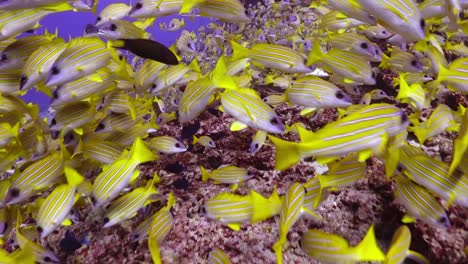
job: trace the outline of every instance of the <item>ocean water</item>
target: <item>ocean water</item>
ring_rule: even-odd
[[[77,37],[83,35],[85,28],[87,24],[94,24],[99,13],[108,5],[112,3],[124,3],[128,5],[133,2],[129,0],[100,0],[98,4],[96,15],[91,12],[76,12],[70,11],[58,13],[54,13],[41,20],[42,27],[36,30],[36,34],[41,34],[46,30],[53,33],[57,28],[60,37],[67,39],[70,37]],[[160,30],[159,23],[169,23],[173,18],[182,17],[177,15],[171,15],[173,16],[162,17],[157,19],[152,27],[148,28],[147,32],[151,33],[153,39],[167,46],[171,46],[180,35],[182,30],[195,31],[200,27],[207,24],[212,19],[205,17],[196,17],[192,18],[184,17],[185,27],[177,31],[173,32]],[[50,103],[50,98],[41,92],[31,89],[27,94],[22,97],[25,101],[39,104],[41,112],[47,111],[47,109]]]

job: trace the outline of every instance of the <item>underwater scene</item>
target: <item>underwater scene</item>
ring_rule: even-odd
[[[0,263],[117,263],[210,264],[245,263],[262,264],[369,263],[468,264],[468,39],[468,0],[61,0],[0,0]]]

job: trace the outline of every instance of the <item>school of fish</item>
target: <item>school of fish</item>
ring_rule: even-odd
[[[351,186],[367,174],[366,160],[375,156],[383,162],[387,180],[394,181],[394,197],[407,211],[385,254],[379,247],[372,224],[359,244],[352,246],[342,237],[315,228],[303,233],[300,244],[304,253],[324,263],[353,263],[367,261],[378,263],[403,263],[407,257],[419,263],[429,263],[425,256],[410,250],[411,234],[406,224],[422,221],[445,229],[451,226],[446,211],[453,205],[468,207],[468,105],[446,105],[440,98],[453,93],[468,100],[468,0],[352,0],[282,1],[266,0],[247,6],[238,0],[136,0],[131,3],[112,3],[96,13],[99,0],[5,0],[0,2],[0,233],[2,246],[10,236],[17,247],[12,253],[0,248],[0,263],[62,263],[58,256],[39,242],[60,227],[73,225],[77,220],[73,213],[80,207],[88,206],[101,213],[101,228],[110,228],[132,218],[151,203],[160,202],[163,207],[136,227],[131,236],[136,240],[147,240],[153,263],[162,263],[160,247],[176,221],[170,209],[178,203],[174,192],[164,196],[158,192],[159,174],[147,175],[138,168],[165,155],[190,151],[190,145],[198,144],[207,149],[218,148],[218,143],[207,135],[193,134],[186,138],[153,135],[168,123],[190,124],[209,107],[214,107],[235,120],[228,127],[234,133],[249,128],[257,130],[247,151],[253,156],[265,145],[274,146],[276,170],[282,171],[312,158],[327,169],[310,175],[309,181],[292,183],[281,195],[276,188],[268,198],[251,189],[248,195],[236,194],[238,186],[256,177],[255,173],[234,164],[223,164],[212,171],[199,166],[200,183],[230,185],[231,192],[214,193],[204,204],[204,217],[239,232],[244,224],[254,224],[277,216],[279,238],[271,249],[278,263],[283,263],[283,252],[288,245],[288,233],[300,217],[309,217],[316,222],[324,221],[317,209],[331,191]],[[97,20],[84,28],[82,36],[63,40],[56,32],[37,33],[42,18],[56,12],[94,12]],[[312,120],[328,109],[336,109],[337,118],[322,127],[313,129],[305,123],[290,123],[275,111],[278,105],[301,108],[301,114]],[[425,152],[424,143],[443,133],[454,134],[452,159],[448,163]],[[38,105],[26,102],[20,97],[32,89],[40,91],[50,97],[49,111],[40,113]],[[147,31],[154,26],[166,31],[183,31],[173,45],[167,48]],[[229,255],[215,246],[205,257],[209,264],[230,264]],[[182,29],[194,16],[206,16],[213,19],[195,33]],[[256,87],[267,86],[277,92],[262,98]],[[158,17],[181,14],[167,23],[158,23]],[[74,239],[68,231],[65,239]]]

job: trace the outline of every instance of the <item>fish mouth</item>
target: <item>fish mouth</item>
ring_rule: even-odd
[[[98,27],[92,24],[87,24],[85,29],[85,33],[88,34],[95,34],[99,32],[100,31]]]

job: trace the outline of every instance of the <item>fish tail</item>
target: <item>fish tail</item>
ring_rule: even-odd
[[[237,85],[230,75],[227,74],[227,65],[226,67],[224,56],[221,56],[218,60],[218,61],[214,69],[211,74],[211,80],[218,88],[233,89],[238,89]]]
[[[313,44],[313,45],[312,49],[308,55],[307,60],[307,66],[309,66],[315,63],[320,60],[323,56],[323,52],[320,45],[320,41],[319,40],[315,40]]]
[[[428,130],[426,127],[422,126],[416,126],[414,127],[413,128],[413,132],[417,138],[420,143],[420,144],[424,144],[427,138]]]
[[[152,259],[154,264],[162,264],[160,250],[157,240],[150,237],[148,239],[148,247],[151,254]]]
[[[271,75],[267,75],[264,80],[265,84],[267,85],[273,83],[274,79],[273,78]]]
[[[277,262],[277,264],[282,264],[283,262],[282,263],[283,258],[282,257],[282,253],[284,242],[280,239],[274,244],[272,248],[274,251],[276,256]]]
[[[276,151],[276,156],[275,169],[282,171],[299,162],[301,158],[300,152],[298,147],[298,143],[286,141],[273,136],[268,136],[271,142],[275,145]]]
[[[17,137],[19,134],[20,124],[19,122],[15,124],[16,125],[10,128],[11,135],[14,135],[12,136]]]
[[[200,166],[201,175],[202,177],[202,181],[205,182],[209,179],[210,173],[202,166]]]
[[[147,193],[152,194],[157,194],[159,193],[157,189],[155,187],[155,183],[158,182],[159,178],[158,176],[157,178],[157,173],[155,178],[154,176],[152,180],[151,178],[151,180],[147,182],[146,189]]]
[[[232,50],[232,60],[238,60],[243,58],[248,57],[249,51],[249,49],[245,47],[234,41],[230,41],[231,46]]]
[[[199,72],[201,72],[198,62],[197,58],[194,58],[190,64],[189,65],[189,66],[193,71],[201,73]]]
[[[142,139],[138,137],[135,141],[133,147],[132,146],[133,151],[132,153],[131,160],[136,162],[139,163],[143,163],[147,162],[152,161],[156,158],[156,155],[147,147],[145,143]]]
[[[379,65],[379,67],[384,68],[388,68],[389,64],[389,59],[391,58],[386,55],[387,54],[382,53],[382,60]]]
[[[441,64],[439,62],[439,71],[437,77],[437,81],[439,82],[443,82],[449,74],[450,72],[450,70],[445,67]]]
[[[379,247],[378,247],[375,235],[374,227],[372,224],[365,236],[360,243],[350,250],[353,251],[360,261],[383,261],[385,260],[385,256]]]
[[[67,166],[65,166],[64,169],[65,176],[69,185],[74,186],[76,186],[80,184],[84,181],[84,177],[77,171],[71,167]]]
[[[156,18],[152,17],[154,18],[148,18],[141,21],[135,21],[133,24],[139,28],[145,30],[147,29],[145,28],[151,27],[154,23]]]

